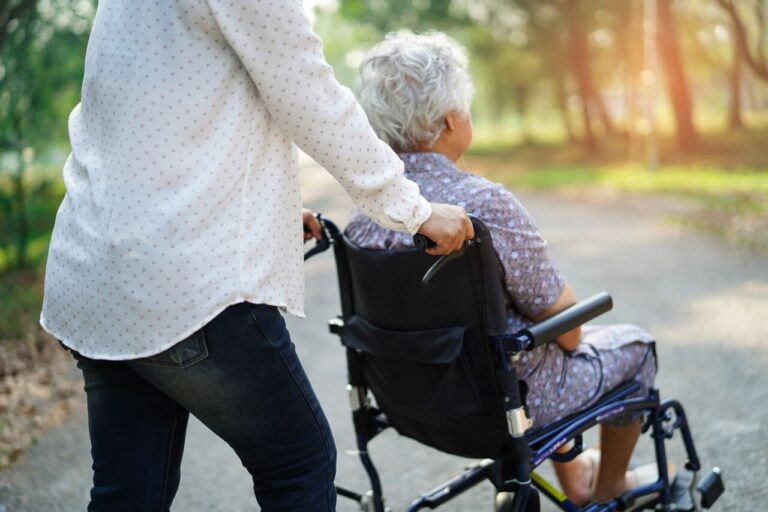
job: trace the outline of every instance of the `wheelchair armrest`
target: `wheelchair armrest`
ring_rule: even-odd
[[[524,350],[531,350],[536,347],[550,342],[559,336],[591,320],[612,309],[613,302],[611,296],[604,291],[589,298],[579,302],[548,318],[516,333],[512,336]]]

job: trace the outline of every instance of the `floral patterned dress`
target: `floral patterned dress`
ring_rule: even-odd
[[[532,319],[550,307],[562,292],[565,281],[552,263],[544,240],[526,210],[509,190],[484,178],[460,171],[450,159],[440,153],[402,153],[406,176],[418,184],[423,195],[428,201],[459,205],[483,221],[491,232],[495,249],[503,266],[508,297],[508,332],[515,332],[534,323]],[[592,404],[603,394],[624,381],[634,379],[642,385],[636,396],[646,396],[656,374],[656,363],[652,337],[640,327],[629,324],[589,325],[582,327],[582,343],[574,352],[567,352],[555,343],[544,345],[522,355],[514,364],[519,375],[528,385],[527,405],[535,427],[542,427]],[[411,235],[385,229],[377,225],[360,211],[356,211],[345,232],[351,241],[361,247],[385,250],[413,247]],[[618,417],[612,421],[616,424],[624,424],[635,419],[631,417]]]

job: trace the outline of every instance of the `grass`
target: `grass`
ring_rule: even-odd
[[[541,190],[588,190],[601,188],[631,194],[660,194],[676,196],[692,202],[695,207],[685,214],[678,214],[676,220],[693,227],[715,233],[726,238],[768,253],[768,152],[762,151],[768,144],[768,131],[755,131],[703,137],[697,151],[679,152],[671,140],[661,140],[660,167],[651,172],[631,156],[636,149],[625,140],[614,140],[604,144],[598,154],[586,154],[579,145],[537,144],[491,148],[482,145],[466,157],[471,168],[511,188],[527,188]]]

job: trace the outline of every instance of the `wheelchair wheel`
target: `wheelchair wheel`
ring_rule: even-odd
[[[506,492],[500,492],[496,494],[494,506],[494,512],[511,512],[512,508],[514,495]],[[538,490],[531,488],[527,505],[526,512],[540,512],[540,504]]]

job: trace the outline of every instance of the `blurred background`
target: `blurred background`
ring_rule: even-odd
[[[314,0],[305,2],[340,82],[354,88],[355,76],[364,52],[391,30],[443,30],[466,46],[477,91],[474,104],[475,141],[462,166],[518,189],[547,190],[593,200],[596,195],[651,194],[687,205],[670,211],[671,220],[765,255],[768,243],[768,0]],[[37,328],[45,257],[56,212],[64,191],[60,170],[68,153],[67,117],[79,99],[85,49],[97,2],[89,0],[0,0],[0,383],[0,467],[11,463],[32,439],[34,430],[59,421],[67,412],[77,387],[49,368],[71,366]],[[8,415],[13,410],[24,412],[21,419]]]

